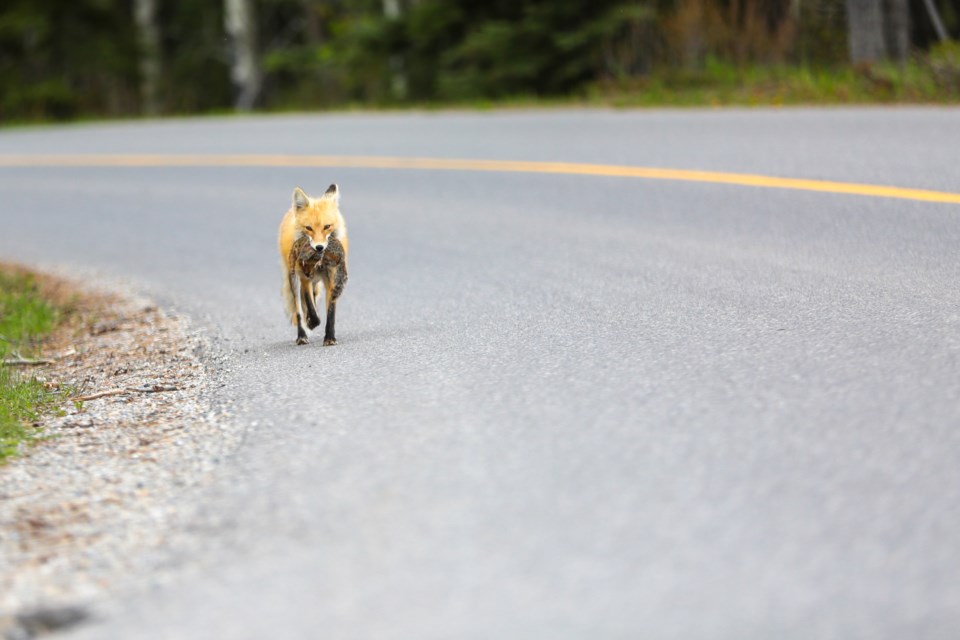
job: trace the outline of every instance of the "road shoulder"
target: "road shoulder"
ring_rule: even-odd
[[[172,537],[189,519],[190,501],[184,498],[202,487],[236,444],[212,408],[213,377],[202,357],[209,345],[186,317],[159,308],[149,300],[110,285],[110,290],[43,276],[43,287],[51,295],[70,300],[74,313],[44,346],[44,356],[54,362],[33,372],[47,384],[69,386],[72,395],[57,415],[47,415],[37,424],[44,437],[0,469],[0,633],[26,615],[80,606],[160,578]]]

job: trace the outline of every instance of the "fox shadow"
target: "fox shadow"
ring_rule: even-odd
[[[295,345],[296,332],[293,327],[288,338],[281,340],[272,341],[261,346],[262,350],[269,353],[286,352],[290,350],[318,348],[325,349],[337,349],[345,346],[362,345],[400,341],[405,341],[430,335],[439,332],[438,326],[425,325],[392,326],[372,327],[351,331],[338,331],[337,345],[329,346],[324,346],[322,327],[318,327],[309,337],[309,342],[305,345]]]

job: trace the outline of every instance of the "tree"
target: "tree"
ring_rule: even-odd
[[[231,78],[236,89],[235,107],[242,111],[249,111],[255,106],[261,90],[262,78],[256,47],[256,23],[252,0],[225,0],[224,13],[225,29],[230,40]]]
[[[903,62],[909,52],[909,13],[907,0],[846,0],[849,51],[851,60],[854,64],[869,63],[890,59]]]
[[[949,40],[949,36],[948,35],[936,6],[933,0],[924,0],[925,9],[937,36],[940,42],[945,42]]]
[[[909,54],[910,42],[910,33],[908,0],[883,0],[884,20],[884,32],[887,57],[900,63],[906,61]]]
[[[140,60],[139,68],[140,74],[140,89],[142,110],[148,115],[156,115],[160,110],[158,97],[161,72],[160,43],[160,34],[157,18],[157,0],[135,0],[134,7],[134,18],[137,25]]]

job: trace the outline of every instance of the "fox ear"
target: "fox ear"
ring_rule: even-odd
[[[293,192],[292,198],[294,207],[298,210],[301,210],[307,207],[309,203],[309,199],[305,193],[300,187],[296,187]]]
[[[324,194],[324,196],[328,196],[332,198],[337,202],[339,202],[340,194],[338,186],[336,183],[330,185]]]

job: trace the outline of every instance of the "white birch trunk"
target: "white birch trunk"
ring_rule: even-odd
[[[396,54],[390,56],[388,63],[390,68],[390,82],[391,94],[394,99],[401,100],[406,97],[408,87],[403,56]],[[384,16],[389,20],[396,20],[401,17],[402,11],[400,0],[383,0],[383,6]]]
[[[231,70],[231,78],[236,90],[235,109],[242,111],[250,111],[255,105],[260,93],[262,78],[256,48],[256,24],[253,4],[252,0],[225,0],[224,11],[225,28],[230,44]]]
[[[938,37],[941,42],[946,42],[949,38],[936,6],[933,0],[924,0],[924,4],[928,15],[933,25]]]
[[[138,32],[139,51],[140,91],[141,103],[143,112],[148,115],[154,115],[160,112],[159,89],[159,83],[161,71],[160,48],[160,34],[157,19],[157,0],[134,0],[134,17]]]

